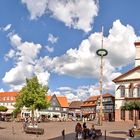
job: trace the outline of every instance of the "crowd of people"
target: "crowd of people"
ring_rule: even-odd
[[[90,139],[94,139],[96,137],[96,133],[95,128],[93,123],[91,127],[92,128],[88,128],[85,121],[82,126],[81,123],[78,122],[75,127],[76,137],[76,139],[82,139],[83,138],[84,139],[89,138]]]

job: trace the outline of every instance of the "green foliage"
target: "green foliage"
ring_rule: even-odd
[[[9,109],[8,108],[4,106],[0,106],[0,110],[1,112],[5,112]]]
[[[48,89],[49,88],[40,84],[39,83],[37,78],[36,76],[30,79],[26,79],[26,84],[21,90],[19,94],[16,99],[16,103],[15,106],[17,110],[18,110],[25,106],[26,107],[30,110],[33,111],[37,109],[39,110],[42,109],[46,109],[48,106],[49,105],[46,100],[45,94],[47,94]]]
[[[122,110],[140,110],[140,101],[128,101],[130,102],[125,102],[124,106],[121,107]]]
[[[13,117],[16,118],[17,114],[21,112],[22,111],[18,108],[16,108],[13,112]]]

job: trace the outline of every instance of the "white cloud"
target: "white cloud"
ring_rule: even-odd
[[[10,51],[6,54],[4,58],[5,58],[6,61],[9,59],[14,57],[15,53],[16,52],[12,49],[10,49]]]
[[[131,62],[134,61],[135,51],[134,43],[137,39],[138,37],[136,35],[134,30],[132,26],[128,25],[126,26],[122,25],[120,21],[118,20],[116,20],[113,24],[112,30],[111,28],[109,32],[110,33],[107,40],[106,40],[105,44],[109,52],[109,55],[108,55],[111,65],[116,66],[122,66],[126,65]],[[121,52],[125,52],[125,54],[123,53]]]
[[[41,83],[43,85],[48,85],[48,81],[50,76],[50,72],[49,74],[48,71],[44,71],[46,72],[38,72],[40,73],[37,72],[36,74],[38,78],[40,84]]]
[[[86,39],[82,41],[78,49],[70,49],[63,55],[59,57],[54,57],[52,62],[53,64],[53,69],[52,69],[55,73],[77,77],[92,77],[95,79],[99,79],[100,65],[100,59],[101,58],[96,55],[96,51],[101,47],[101,33],[93,33]],[[103,69],[104,77],[103,79],[106,85],[108,82],[110,86],[113,87],[112,79],[115,78],[114,75],[118,75],[118,72],[116,72],[116,67],[123,67],[133,62],[134,62],[135,50],[134,42],[138,38],[135,33],[133,27],[129,25],[123,25],[119,20],[115,20],[113,24],[113,27],[110,29],[108,37],[104,37],[104,46],[108,51],[108,56],[104,57],[103,63],[104,65],[104,71]],[[125,52],[125,54],[123,53],[119,53],[121,52]]]
[[[44,47],[49,51],[47,52],[53,52],[54,50],[54,48],[47,45],[47,46]]]
[[[22,3],[25,4],[26,4],[28,10],[29,10],[31,17],[29,18],[33,19],[37,19],[37,18],[42,16],[44,13],[45,15],[45,13],[47,6],[47,1],[49,0],[34,0],[34,2],[31,0],[22,0]]]
[[[57,89],[62,91],[65,90],[63,91],[67,90],[65,91],[71,91],[73,89],[69,87],[60,87]]]
[[[58,41],[58,37],[53,36],[55,35],[49,34],[48,39],[48,41],[52,43],[53,44],[57,42]]]
[[[42,1],[35,0],[33,4],[32,0],[22,0],[22,3],[26,4],[27,8],[29,11],[31,15],[31,19],[35,19],[42,16],[42,15],[50,13],[49,14],[50,16],[60,21],[65,23],[65,25],[69,27],[73,27],[75,29],[79,29],[84,31],[87,32],[91,31],[93,22],[94,22],[94,17],[96,17],[98,13],[98,0],[51,0],[40,0]]]
[[[2,88],[0,88],[0,92],[4,92],[4,89]]]
[[[91,96],[99,95],[99,87],[96,86],[98,85],[92,85],[88,86],[80,86],[76,88],[78,89],[74,89],[70,87],[61,87],[57,89],[57,93],[55,90],[54,94],[55,93],[58,95],[62,95],[67,97],[69,101],[70,102],[76,100],[85,100]]]
[[[6,25],[3,29],[3,31],[8,31],[11,27],[13,25],[10,24]]]
[[[33,66],[31,65],[20,62],[21,63],[17,63],[16,67],[13,68],[7,72],[6,73],[3,79],[3,83],[4,82],[10,85],[10,84],[13,85],[18,85],[23,84],[24,81],[25,83],[25,79],[32,76],[33,74]]]
[[[16,86],[22,85],[25,78],[34,74],[38,74],[38,76],[42,77],[40,81],[47,84],[50,75],[47,71],[58,73],[56,74],[68,75],[76,77],[89,77],[94,79],[99,80],[100,64],[100,57],[96,56],[96,52],[101,46],[101,33],[92,33],[88,38],[82,41],[78,48],[72,49],[67,50],[66,54],[52,58],[47,56],[38,59],[38,55],[42,47],[40,44],[36,44],[29,42],[23,42],[19,36],[15,34],[10,37],[11,43],[16,49],[16,53],[15,55],[16,59],[16,63],[15,67],[8,71],[5,75],[3,79],[4,82],[10,84],[12,88]],[[114,88],[114,85],[112,81],[116,76],[120,75],[116,68],[125,66],[130,63],[134,62],[135,50],[134,42],[138,38],[135,33],[133,27],[129,25],[123,25],[119,20],[115,20],[112,27],[109,31],[109,35],[104,38],[104,48],[108,49],[108,54],[103,60],[103,76],[104,74],[103,83],[103,87],[105,92],[106,92]],[[99,94],[99,83],[94,84],[96,85],[82,86],[76,89],[72,89],[67,87],[61,87],[57,90],[60,90],[54,92],[58,95],[66,95],[69,100],[75,99],[85,99],[90,96]],[[126,52],[124,53],[121,52]]]
[[[24,85],[25,81],[26,78],[30,78],[32,76],[36,74],[38,76],[39,80],[42,84],[47,84],[47,82],[49,78],[49,73],[42,67],[43,68],[40,72],[36,67],[37,63],[40,63],[36,60],[38,60],[38,55],[42,47],[40,44],[35,44],[32,42],[22,42],[22,39],[16,34],[15,34],[11,36],[10,37],[11,44],[14,48],[14,59],[15,63],[14,67],[9,70],[9,71],[5,73],[5,75],[2,80],[4,81],[2,82],[9,84],[9,86],[13,89],[18,89],[22,87]],[[13,57],[13,53],[10,54],[6,56],[8,56]]]
[[[21,45],[21,38],[17,35],[19,34],[12,34],[8,37],[10,37],[11,45],[17,47]]]

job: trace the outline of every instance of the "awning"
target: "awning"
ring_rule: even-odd
[[[4,115],[7,115],[10,114],[8,115],[12,114],[13,110],[8,110],[5,112],[0,112],[0,113]]]

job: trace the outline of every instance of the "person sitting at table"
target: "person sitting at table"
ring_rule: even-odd
[[[89,127],[88,129],[85,121],[83,124],[83,138],[85,139],[89,137]]]
[[[90,139],[94,139],[96,137],[96,133],[95,128],[93,123],[89,131],[89,135]]]

